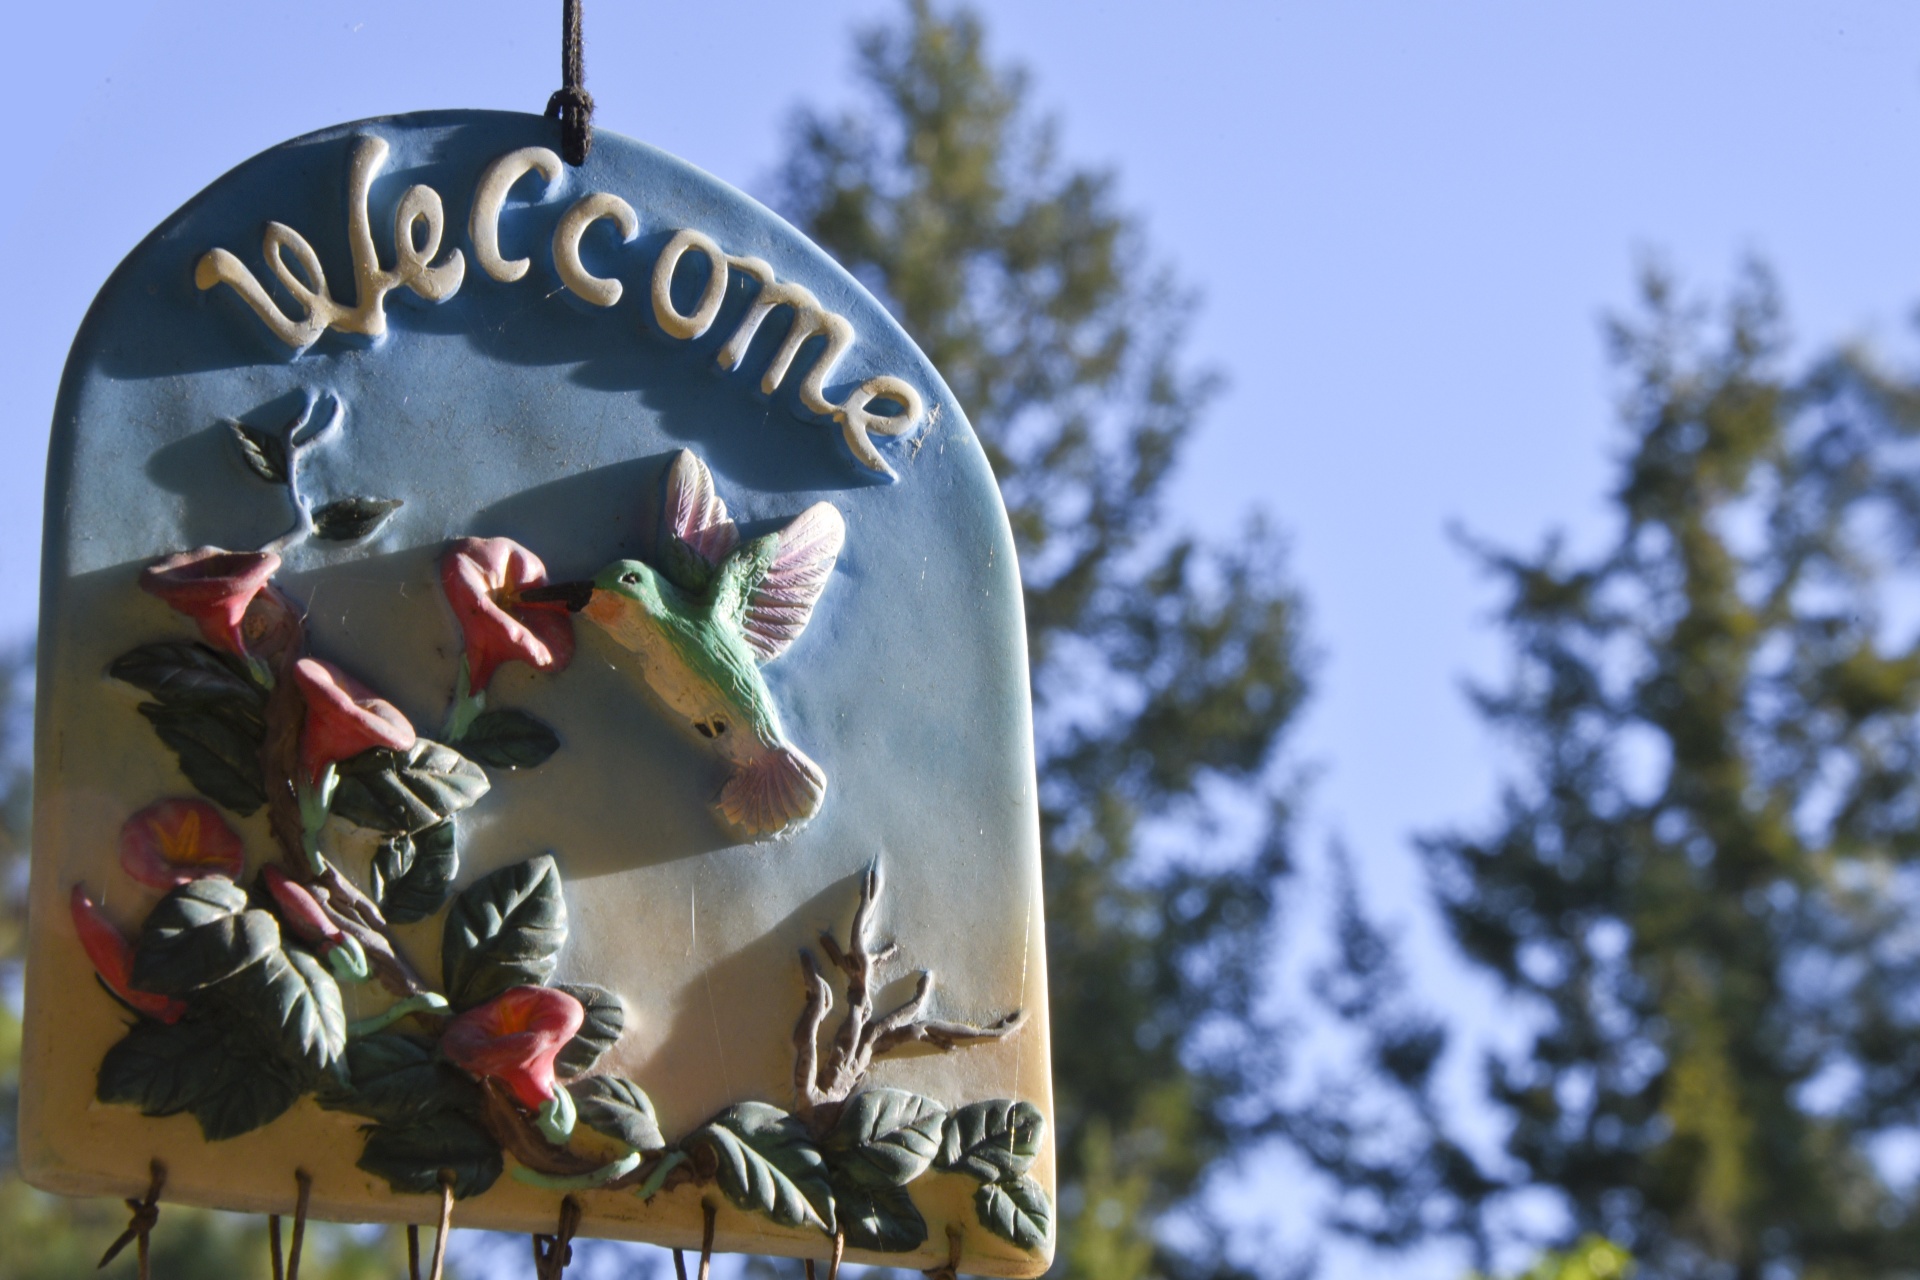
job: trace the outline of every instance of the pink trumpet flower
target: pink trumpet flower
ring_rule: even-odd
[[[499,665],[517,660],[542,671],[563,671],[572,659],[575,645],[571,618],[563,605],[532,604],[520,600],[521,591],[547,583],[545,566],[537,556],[508,538],[464,538],[452,543],[440,563],[443,588],[460,624],[466,646],[470,692],[484,693]]]
[[[447,1027],[439,1044],[447,1059],[478,1078],[500,1079],[524,1107],[539,1112],[555,1099],[554,1060],[584,1023],[584,1008],[577,999],[562,991],[545,987],[525,986],[511,988],[489,1001],[455,1017]]]
[[[377,746],[403,752],[413,747],[418,738],[412,725],[399,710],[333,664],[304,657],[295,664],[294,677],[305,703],[306,715],[300,743],[300,763],[310,783],[317,787],[328,766]]]
[[[209,874],[238,879],[244,868],[245,854],[240,840],[213,805],[196,798],[170,798],[153,803],[126,820],[121,830],[119,852],[122,869],[142,885],[165,891]]]
[[[86,894],[84,886],[75,885],[70,898],[70,910],[81,944],[102,980],[115,995],[142,1014],[169,1024],[178,1022],[188,1009],[180,999],[135,989],[131,984],[132,948],[126,938]]]
[[[263,590],[271,591],[268,582],[281,566],[281,558],[275,552],[231,552],[212,547],[204,547],[166,558],[141,572],[140,586],[197,623],[208,642],[237,656],[248,657],[243,621],[250,607]]]

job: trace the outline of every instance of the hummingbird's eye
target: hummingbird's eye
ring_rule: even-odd
[[[620,580],[623,584],[636,585],[640,582],[640,576],[634,572],[630,572],[621,576]]]

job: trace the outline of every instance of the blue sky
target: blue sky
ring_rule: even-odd
[[[1459,695],[1462,677],[1498,675],[1502,654],[1484,622],[1494,600],[1446,533],[1451,521],[1504,544],[1530,545],[1557,526],[1586,546],[1603,539],[1613,431],[1598,319],[1629,300],[1636,263],[1654,253],[1702,288],[1718,288],[1748,252],[1776,267],[1803,352],[1852,339],[1910,361],[1909,314],[1920,293],[1920,7],[1896,3],[1492,3],[993,3],[983,4],[996,54],[1030,67],[1036,103],[1060,116],[1066,157],[1113,168],[1157,255],[1204,294],[1191,348],[1231,379],[1178,484],[1180,518],[1223,534],[1256,505],[1288,531],[1320,658],[1316,696],[1293,747],[1319,770],[1304,829],[1311,847],[1338,832],[1387,916],[1405,925],[1436,996],[1481,1027],[1496,1023],[1482,989],[1451,969],[1423,911],[1408,836],[1487,815],[1501,762]],[[44,443],[64,351],[95,289],[138,238],[220,172],[278,141],[337,121],[433,106],[539,110],[558,80],[557,0],[65,2],[9,15],[12,61],[0,97],[15,125],[14,196],[0,206],[7,297],[1,348],[0,635],[26,636],[33,620]],[[588,0],[588,76],[603,126],[651,141],[751,191],[764,193],[792,106],[846,100],[853,26],[893,11],[875,2],[660,4]]]

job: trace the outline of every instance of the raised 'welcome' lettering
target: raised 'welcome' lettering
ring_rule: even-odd
[[[649,280],[653,319],[664,334],[689,341],[707,335],[718,318],[734,271],[755,282],[755,295],[716,356],[721,367],[731,371],[743,361],[755,336],[778,310],[789,312],[788,327],[760,382],[770,396],[786,383],[809,338],[824,341],[798,384],[797,398],[803,409],[838,422],[849,450],[861,465],[890,480],[898,478],[870,437],[908,435],[925,417],[924,399],[910,383],[888,374],[869,377],[837,404],[826,397],[827,381],[857,336],[848,319],[824,307],[810,290],[779,277],[763,258],[732,255],[700,230],[680,229],[654,262]],[[392,268],[382,266],[368,214],[368,191],[389,156],[389,145],[377,136],[361,136],[350,156],[346,211],[355,300],[351,307],[335,300],[316,252],[298,230],[270,221],[263,236],[263,257],[294,305],[289,315],[234,253],[216,247],[199,258],[194,279],[201,290],[227,285],[257,314],[276,338],[297,350],[309,346],[329,329],[377,339],[386,333],[385,296],[402,286],[435,303],[454,296],[465,280],[466,256],[454,247],[436,264],[446,229],[443,201],[432,186],[409,186],[395,209]],[[536,172],[547,186],[562,178],[562,161],[547,147],[526,147],[501,155],[482,170],[474,189],[467,234],[473,259],[492,279],[509,284],[527,276],[529,258],[504,258],[499,241],[499,220],[510,190],[523,178]],[[626,244],[640,235],[640,217],[625,198],[597,190],[580,197],[561,215],[549,248],[556,273],[567,290],[594,306],[613,307],[625,293],[622,280],[590,274],[580,257],[580,242],[591,223],[608,220]],[[676,270],[691,252],[700,254],[710,268],[693,311],[681,313],[671,297]]]

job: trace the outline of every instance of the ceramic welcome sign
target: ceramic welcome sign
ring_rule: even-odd
[[[712,1209],[718,1248],[820,1257],[838,1236],[856,1259],[966,1271],[1035,1276],[1051,1258],[1053,1166],[1036,799],[1019,583],[1007,521],[983,452],[937,372],[854,279],[763,207],[671,157],[603,131],[585,166],[562,165],[543,119],[454,111],[377,120],[313,134],[246,162],[165,222],[111,277],[74,344],[53,431],[40,646],[32,910],[21,1156],[32,1182],[66,1194],[137,1194],[163,1158],[170,1201],[285,1212],[303,1170],[318,1217],[428,1222],[451,1186],[460,1225],[545,1231],[563,1194],[577,1197],[584,1233],[694,1246]]]

